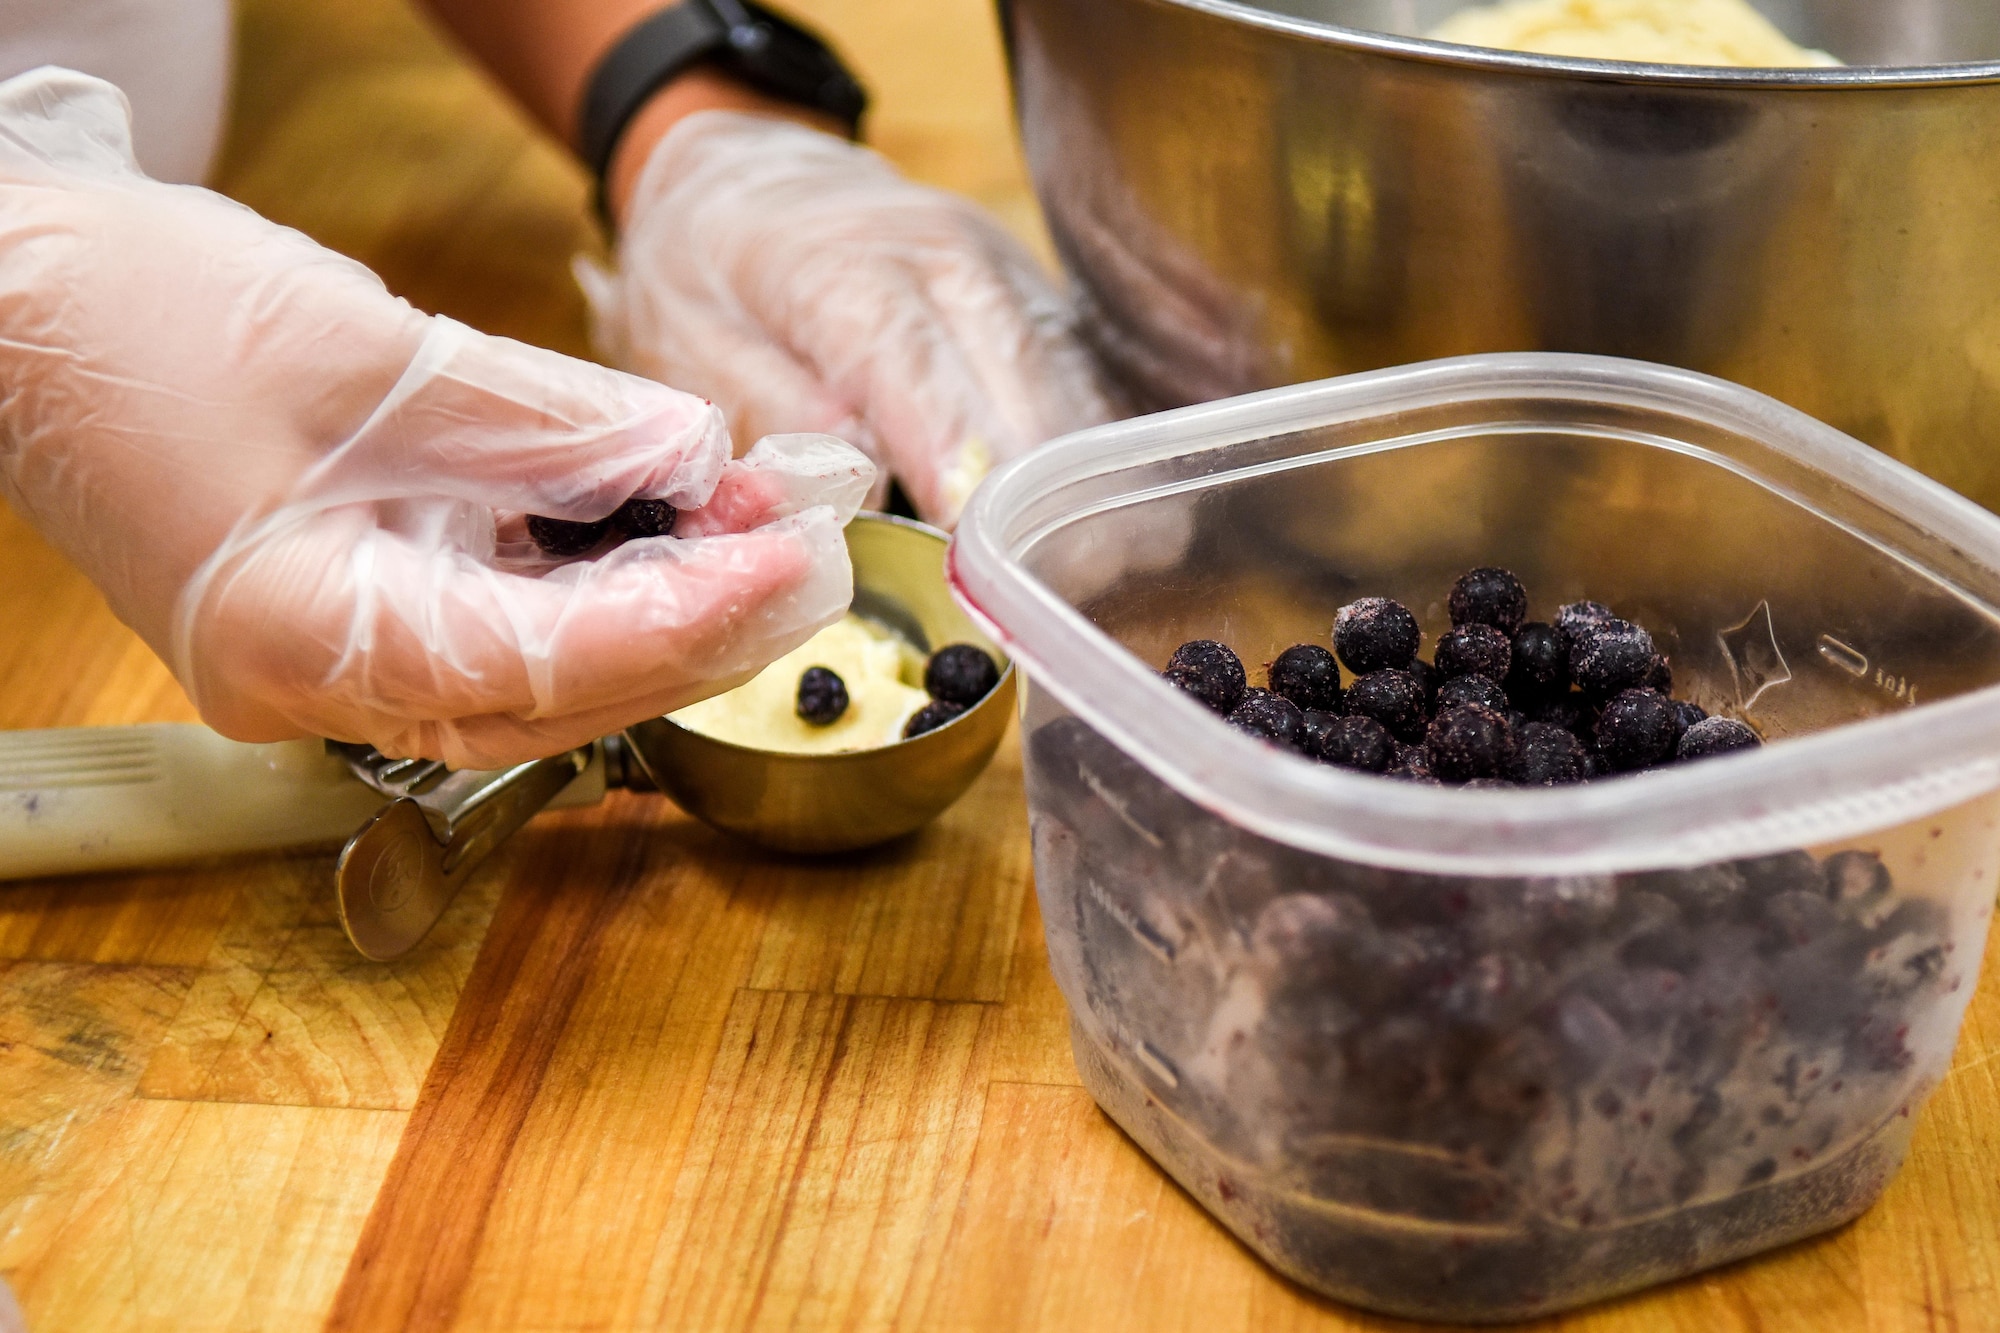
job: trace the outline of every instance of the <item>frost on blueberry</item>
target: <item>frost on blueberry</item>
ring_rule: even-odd
[[[1417,679],[1407,672],[1385,668],[1362,676],[1349,686],[1344,697],[1345,710],[1351,716],[1367,716],[1379,723],[1397,740],[1415,744],[1423,739],[1427,721],[1423,689]]]
[[[1701,759],[1741,749],[1756,748],[1762,744],[1761,738],[1746,724],[1729,718],[1714,717],[1704,719],[1690,726],[1678,739],[1678,757],[1683,760]]]
[[[1171,657],[1163,675],[1168,681],[1197,698],[1213,710],[1226,716],[1242,701],[1248,681],[1240,658],[1224,644],[1210,640],[1196,640],[1180,645]]]
[[[1575,683],[1587,692],[1603,696],[1645,685],[1655,666],[1656,657],[1653,640],[1646,630],[1629,622],[1615,618],[1584,627],[1570,635],[1569,668]]]
[[[1340,671],[1334,653],[1319,645],[1302,644],[1286,649],[1270,666],[1268,676],[1270,689],[1303,709],[1331,713],[1339,711],[1341,696]]]
[[[1349,716],[1335,719],[1317,745],[1316,756],[1326,763],[1370,773],[1382,773],[1389,768],[1397,744],[1381,724],[1366,716]]]
[[[1334,642],[1340,661],[1357,676],[1381,670],[1406,668],[1414,660],[1422,643],[1418,621],[1403,604],[1388,598],[1368,597],[1339,608],[1334,625]]]
[[[1468,674],[1480,674],[1496,682],[1506,678],[1511,668],[1511,644],[1506,634],[1490,625],[1473,624],[1455,627],[1439,639],[1433,658],[1433,666],[1444,682]]]
[[[1525,618],[1528,602],[1526,589],[1510,571],[1495,567],[1483,567],[1467,572],[1454,583],[1448,595],[1448,610],[1454,626],[1481,624],[1493,627],[1510,636],[1519,628]]]
[[[1304,725],[1304,713],[1292,702],[1267,690],[1257,689],[1246,692],[1245,698],[1227,717],[1230,725],[1273,744],[1289,749],[1299,749]]]

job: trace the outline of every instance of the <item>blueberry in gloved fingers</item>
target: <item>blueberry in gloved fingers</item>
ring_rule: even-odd
[[[627,501],[612,517],[612,525],[631,538],[647,538],[672,535],[679,516],[677,507],[662,499],[633,499]]]
[[[551,558],[570,558],[583,555],[596,548],[609,535],[612,525],[609,519],[586,522],[573,521],[530,514],[526,520],[527,529],[537,548]]]

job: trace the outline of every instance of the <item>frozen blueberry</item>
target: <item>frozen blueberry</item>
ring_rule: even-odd
[[[1531,720],[1558,726],[1580,737],[1587,737],[1594,731],[1595,716],[1587,701],[1579,694],[1569,692],[1552,697],[1527,710]]]
[[[1616,619],[1615,613],[1608,607],[1601,603],[1586,600],[1568,604],[1560,607],[1554,622],[1555,629],[1573,643],[1579,638],[1584,630]]]
[[[1701,706],[1688,701],[1670,701],[1673,705],[1676,723],[1677,733],[1681,735],[1698,723],[1706,719],[1709,715]]]
[[[1347,1071],[1352,1092],[1375,1102],[1388,1119],[1401,1119],[1413,1109],[1425,1106],[1446,1094],[1444,1043],[1428,1023],[1412,1015],[1398,1014],[1364,1027],[1348,1042]]]
[[[1357,676],[1387,669],[1405,669],[1417,655],[1422,636],[1415,617],[1402,604],[1386,597],[1364,598],[1340,608],[1335,618],[1333,638],[1339,659]]]
[[[1462,784],[1464,790],[1494,790],[1515,789],[1518,784],[1504,777],[1483,777],[1473,779]]]
[[[1320,750],[1338,722],[1342,720],[1339,715],[1308,709],[1302,711],[1302,720],[1299,741],[1299,749],[1309,756],[1318,757]]]
[[[1404,671],[1385,669],[1363,675],[1349,686],[1344,695],[1344,709],[1348,715],[1370,717],[1380,723],[1398,740],[1408,743],[1418,743],[1425,735],[1426,714],[1422,689],[1416,678]]]
[[[1531,721],[1518,729],[1513,759],[1508,769],[1508,776],[1518,783],[1529,786],[1555,786],[1582,782],[1588,773],[1585,747],[1571,732],[1555,725]]]
[[[1466,1088],[1474,1106],[1508,1121],[1527,1121],[1548,1102],[1560,1096],[1563,1090],[1556,1051],[1552,1042],[1540,1032],[1526,1027],[1517,1029],[1485,1052],[1471,1069]]]
[[[1479,704],[1500,713],[1507,713],[1510,707],[1508,697],[1504,690],[1490,678],[1475,672],[1451,679],[1438,688],[1434,710],[1438,712],[1465,704]]]
[[[651,538],[671,535],[678,518],[678,509],[665,500],[635,498],[628,501],[614,513],[612,521],[617,528],[628,536],[636,538]]]
[[[1361,716],[1346,716],[1338,719],[1319,744],[1315,756],[1327,763],[1371,773],[1383,773],[1390,765],[1395,744],[1386,729],[1372,718]]]
[[[1688,728],[1679,738],[1676,755],[1683,760],[1695,760],[1742,749],[1759,747],[1763,742],[1752,729],[1740,721],[1721,717],[1711,717],[1703,720]]]
[[[1463,783],[1476,779],[1498,777],[1505,771],[1513,755],[1514,741],[1509,724],[1502,714],[1476,704],[1467,704],[1442,711],[1429,727],[1426,743],[1435,775],[1444,781]]]
[[[1511,636],[1520,626],[1526,615],[1527,597],[1523,584],[1510,572],[1498,567],[1483,567],[1470,571],[1459,578],[1448,593],[1448,610],[1454,626],[1477,624],[1492,626]]]
[[[1798,849],[1739,860],[1734,864],[1746,887],[1738,905],[1746,912],[1753,912],[1780,893],[1791,891],[1824,891],[1825,879],[1823,870],[1809,854]]]
[[[1333,652],[1316,645],[1302,644],[1286,649],[1269,667],[1269,679],[1271,691],[1290,700],[1300,708],[1331,713],[1339,710],[1341,695],[1339,666]]]
[[[1866,906],[1886,897],[1892,886],[1891,876],[1877,853],[1860,850],[1849,850],[1835,853],[1827,858],[1823,866],[1827,895],[1832,901],[1845,907]]]
[[[1822,894],[1809,889],[1779,893],[1767,901],[1759,924],[1762,947],[1768,951],[1804,947],[1840,928],[1842,919],[1836,907]]]
[[[1430,753],[1427,747],[1422,745],[1407,745],[1393,741],[1394,749],[1390,765],[1387,772],[1390,777],[1427,784],[1435,784],[1439,781],[1433,772]]]
[[[526,521],[527,530],[535,545],[546,555],[557,558],[567,558],[583,555],[599,545],[610,531],[611,521],[606,519],[589,522],[578,522],[530,514]]]
[[[933,653],[925,667],[924,688],[935,699],[969,708],[990,693],[999,683],[999,669],[990,655],[974,645],[961,643],[946,646]]]
[[[1304,725],[1303,712],[1289,700],[1266,690],[1254,690],[1246,693],[1246,697],[1226,718],[1231,725],[1254,736],[1285,748],[1298,749]]]
[[[1634,771],[1656,764],[1672,755],[1674,747],[1674,717],[1671,705],[1664,697],[1649,689],[1634,688],[1621,691],[1605,705],[1595,731],[1598,752],[1612,771]]]
[[[1422,691],[1427,715],[1435,711],[1435,705],[1441,678],[1431,664],[1420,658],[1415,658],[1404,670],[1416,679]]]
[[[1440,638],[1433,656],[1434,666],[1441,677],[1446,681],[1467,674],[1478,673],[1496,681],[1505,679],[1511,665],[1511,646],[1507,635],[1500,630],[1483,624],[1457,626]]]
[[[839,720],[849,708],[849,694],[842,677],[826,667],[812,666],[802,673],[796,695],[796,713],[802,719],[813,726],[828,726]]]
[[[1673,676],[1669,660],[1665,655],[1656,654],[1650,664],[1643,684],[1661,694],[1670,698],[1672,692]]]
[[[964,706],[934,699],[922,707],[910,719],[903,730],[903,739],[909,739],[937,729],[952,721],[967,711]]]
[[[1250,932],[1251,949],[1257,960],[1280,977],[1321,984],[1352,949],[1352,943],[1372,932],[1366,907],[1345,894],[1287,893],[1263,905]]]
[[[1185,643],[1175,650],[1163,675],[1168,681],[1199,699],[1211,709],[1226,716],[1243,700],[1247,685],[1247,679],[1240,658],[1224,644],[1209,640],[1197,640]]]
[[[1622,620],[1612,619],[1586,627],[1570,636],[1569,664],[1572,677],[1585,691],[1605,696],[1643,685],[1652,667],[1655,656],[1653,641],[1645,629]]]
[[[1530,1003],[1545,973],[1533,960],[1508,953],[1495,952],[1478,956],[1453,979],[1438,1000],[1439,1011],[1458,1027],[1494,1030],[1518,1016],[1524,1006]]]
[[[1503,684],[1509,695],[1519,705],[1526,705],[1567,692],[1569,685],[1568,646],[1564,636],[1551,625],[1541,622],[1528,622],[1515,631],[1511,644],[1510,671]]]

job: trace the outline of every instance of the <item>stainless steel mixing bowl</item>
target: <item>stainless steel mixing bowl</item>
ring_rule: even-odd
[[[1757,0],[1794,41],[1831,51],[1851,67],[1752,71],[1633,65],[1487,51],[1420,39],[1464,0],[1002,0],[1028,159],[1059,250],[1085,294],[1093,338],[1147,406],[1196,401],[1289,382],[1460,353],[1536,349],[1614,353],[1699,369],[1761,389],[1883,449],[1991,507],[2000,508],[2000,5],[1990,0]]]

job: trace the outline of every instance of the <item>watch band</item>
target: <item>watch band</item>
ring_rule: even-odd
[[[655,92],[691,66],[709,61],[762,93],[838,117],[856,134],[867,103],[866,92],[824,42],[807,30],[747,0],[682,0],[641,21],[620,38],[600,61],[586,87],[579,118],[579,150],[599,182],[600,200],[603,180],[624,128]]]

